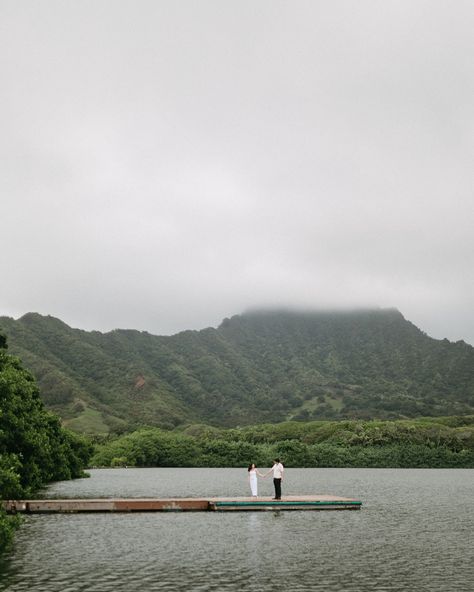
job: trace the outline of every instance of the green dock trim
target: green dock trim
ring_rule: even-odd
[[[247,507],[256,506],[297,506],[332,506],[336,505],[345,506],[361,506],[363,502],[359,501],[287,501],[265,501],[249,501],[241,502],[237,501],[221,502],[217,501],[212,503],[216,506],[243,506]]]

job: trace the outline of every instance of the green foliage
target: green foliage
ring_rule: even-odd
[[[119,438],[99,448],[92,460],[92,465],[107,466],[132,466],[136,467],[159,466],[194,466],[197,459],[197,451],[194,439],[182,434],[174,434],[157,429],[143,429]]]
[[[21,497],[24,490],[21,482],[20,473],[22,466],[20,460],[19,455],[15,454],[0,454],[0,499],[13,499]]]
[[[275,425],[266,424],[236,429],[220,430],[199,425],[185,427],[184,433],[179,431],[167,432],[156,429],[141,430],[98,445],[92,463],[99,466],[191,466],[230,467],[245,466],[254,461],[259,466],[268,466],[275,457],[280,457],[288,467],[456,467],[474,468],[474,415],[463,418],[448,418],[395,421],[383,421],[297,422],[287,422]]]
[[[4,551],[8,549],[12,542],[15,530],[19,526],[20,522],[20,516],[7,516],[4,511],[0,508],[0,554]]]
[[[62,428],[58,417],[46,410],[40,398],[38,388],[31,374],[23,369],[19,359],[7,354],[5,339],[0,339],[0,382],[0,499],[9,499],[27,496],[48,482],[81,476],[91,454],[93,446],[82,437]],[[0,513],[0,550],[5,547],[11,536],[17,521]]]
[[[3,498],[26,494],[39,488],[45,483],[55,480],[66,479],[79,476],[90,451],[85,441],[78,436],[66,431],[62,428],[58,417],[45,410],[35,382],[31,374],[22,368],[19,360],[0,350],[0,482],[2,486],[1,494]]]
[[[43,399],[50,408],[61,415],[67,425],[78,432],[118,434],[145,426],[154,426],[169,430],[181,424],[201,423],[230,427],[292,419],[303,421],[334,419],[396,419],[425,416],[464,415],[474,412],[474,348],[463,342],[453,343],[431,339],[409,322],[396,310],[294,313],[284,311],[251,313],[225,319],[219,328],[184,332],[168,337],[153,336],[145,332],[117,330],[106,334],[72,329],[57,319],[30,313],[18,320],[0,317],[0,323],[8,333],[13,352],[20,355],[39,382]]]

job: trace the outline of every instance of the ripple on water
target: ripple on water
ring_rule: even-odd
[[[28,517],[18,534],[15,547],[1,567],[0,592],[58,592],[205,591],[265,592],[273,590],[356,592],[367,591],[473,592],[474,560],[472,548],[474,471],[340,470],[289,470],[285,484],[288,493],[323,491],[360,497],[365,502],[361,512],[211,513],[60,515]],[[54,485],[53,492],[61,496],[78,489],[81,495],[92,494],[113,495],[121,486],[126,495],[144,495],[180,495],[182,483],[187,494],[202,495],[205,489],[216,495],[237,495],[245,485],[245,472],[236,469],[216,470],[157,469],[151,470],[93,471],[91,479]]]

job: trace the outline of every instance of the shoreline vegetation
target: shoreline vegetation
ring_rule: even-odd
[[[0,334],[0,499],[16,499],[29,496],[49,482],[85,476],[83,468],[88,464],[92,450],[92,445],[88,440],[61,427],[60,417],[46,410],[39,394],[39,390],[33,376],[23,368],[19,359],[7,354],[6,338]],[[18,516],[8,516],[0,507],[0,552],[8,548],[13,538],[14,532],[20,522]]]
[[[281,457],[286,467],[313,468],[317,467],[352,468],[474,468],[474,415],[464,416],[399,420],[286,422],[278,424],[264,424],[241,428],[223,429],[202,425],[193,425],[171,431],[154,428],[145,428],[117,437],[96,438],[95,452],[91,459],[91,467],[242,467],[254,462],[259,466],[266,465],[272,458]]]

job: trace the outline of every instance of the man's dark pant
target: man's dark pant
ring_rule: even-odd
[[[275,492],[275,498],[277,499],[281,499],[281,478],[274,478],[273,480]]]

